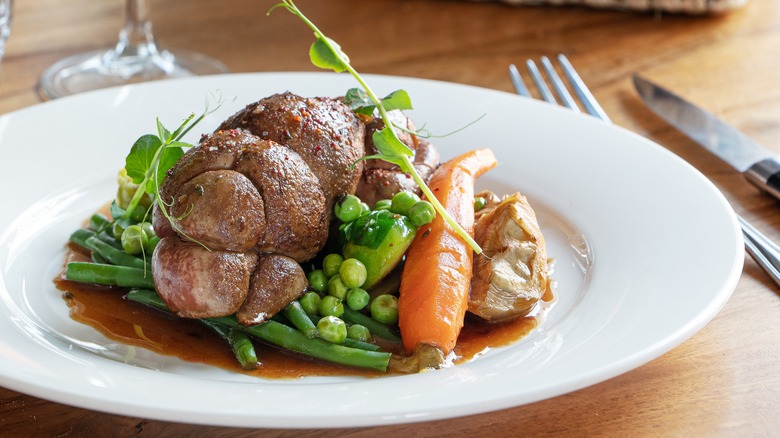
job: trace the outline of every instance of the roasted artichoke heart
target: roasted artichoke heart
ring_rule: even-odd
[[[486,320],[495,321],[526,315],[545,293],[548,287],[548,268],[545,242],[537,222],[534,212],[525,197],[519,193],[504,197],[499,203],[489,202],[487,207],[479,212],[475,228],[475,239],[483,250],[483,255],[475,257],[469,302],[469,311]],[[496,200],[493,194],[480,194]]]

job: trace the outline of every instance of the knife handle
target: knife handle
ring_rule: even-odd
[[[773,158],[768,158],[754,164],[745,171],[744,175],[748,180],[760,189],[765,191],[780,201],[780,161]]]

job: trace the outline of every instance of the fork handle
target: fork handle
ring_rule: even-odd
[[[780,287],[780,248],[741,217],[737,216],[744,235],[745,245],[746,250],[759,265],[773,280]]]

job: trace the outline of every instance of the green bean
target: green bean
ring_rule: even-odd
[[[393,328],[359,312],[353,310],[346,306],[341,317],[347,322],[351,324],[359,324],[367,327],[372,334],[387,340],[396,342],[400,342],[401,338]]]
[[[214,331],[227,341],[231,348],[235,357],[243,369],[248,370],[256,369],[258,365],[258,361],[256,351],[249,337],[243,331],[236,329],[232,329],[212,321],[202,320],[203,323]]]
[[[386,352],[364,350],[331,343],[318,338],[309,339],[302,332],[272,320],[250,327],[242,327],[233,316],[228,317],[212,318],[208,320],[233,328],[241,330],[258,339],[279,347],[312,357],[335,363],[351,366],[373,369],[385,372],[388,366],[391,354]],[[167,311],[167,307],[153,290],[137,289],[127,294],[128,299],[150,305]]]
[[[85,229],[78,229],[70,235],[69,240],[74,243],[85,249],[92,251],[93,249],[87,242],[88,238],[95,236],[95,233],[89,230]]]
[[[96,251],[92,251],[90,255],[93,263],[102,264],[109,264],[111,263],[107,260],[97,252]]]
[[[89,237],[86,242],[91,248],[112,264],[120,266],[125,266],[134,268],[150,270],[150,265],[143,260],[135,256],[126,253],[115,248],[96,237]]]
[[[141,269],[129,267],[85,262],[71,262],[67,264],[66,273],[66,279],[77,282],[126,287],[154,288],[154,283],[150,269]]]
[[[91,216],[88,226],[88,229],[98,232],[102,231],[108,227],[112,222],[105,216],[99,213],[96,213]]]
[[[96,237],[97,237],[104,242],[120,250],[122,250],[121,242],[111,234],[106,231],[98,233]]]
[[[318,333],[318,330],[307,314],[298,300],[293,300],[284,308],[282,312],[291,322],[296,328],[306,335],[306,337],[311,338],[317,337]]]
[[[342,345],[347,347],[370,351],[374,351],[379,352],[382,348],[375,344],[347,337],[344,341]]]

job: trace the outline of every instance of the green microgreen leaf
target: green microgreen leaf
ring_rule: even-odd
[[[320,37],[311,45],[309,54],[312,63],[319,68],[332,70],[338,73],[345,71],[349,62],[349,58],[341,50],[340,46],[336,43],[328,38],[324,37]]]
[[[146,177],[148,169],[154,160],[156,154],[162,143],[159,137],[149,134],[140,137],[133,145],[130,152],[127,156],[125,162],[125,168],[129,177],[132,179],[135,184],[141,184]]]
[[[381,156],[393,157],[404,156],[413,157],[415,152],[408,147],[408,146],[399,140],[396,134],[393,130],[391,126],[386,126],[381,130],[373,132],[372,138],[375,148],[380,152]]]
[[[350,88],[345,95],[345,102],[351,109],[357,113],[369,116],[373,115],[376,108],[376,106],[367,93],[363,90],[359,88]]]
[[[404,90],[396,90],[381,100],[382,105],[386,111],[399,110],[411,110],[413,109],[410,97],[408,93]]]
[[[184,155],[184,149],[193,146],[189,144],[181,142],[174,142],[165,147],[165,148],[161,154],[154,174],[154,178],[150,178],[147,184],[146,191],[149,194],[155,194],[157,191],[157,187],[161,186],[168,170],[173,167],[178,160]]]

